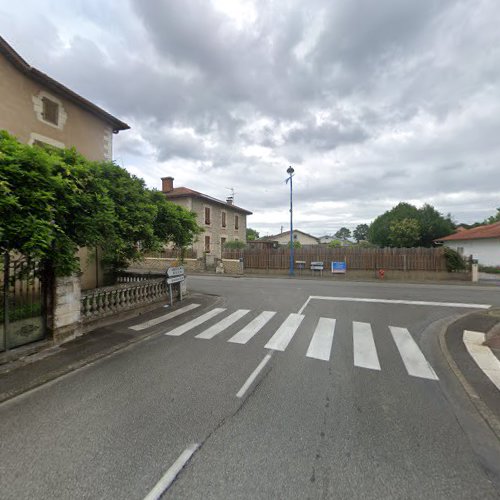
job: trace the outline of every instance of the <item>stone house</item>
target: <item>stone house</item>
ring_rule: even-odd
[[[465,257],[471,256],[478,261],[480,265],[489,266],[500,267],[500,222],[476,227],[469,229],[462,229],[451,235],[436,239],[435,243],[440,244],[453,249]]]
[[[319,244],[318,238],[311,235],[302,231],[293,229],[293,241],[298,242],[302,245],[315,245]],[[281,245],[285,245],[289,244],[290,240],[290,231],[286,231],[279,234],[270,236],[263,237],[255,241],[277,241]]]
[[[37,144],[41,145],[46,144],[57,147],[74,147],[89,160],[99,161],[112,159],[112,143],[113,135],[130,127],[104,110],[27,63],[4,39],[0,37],[0,130],[6,130],[20,141],[32,145]],[[96,250],[80,249],[80,255],[82,266],[82,288],[92,288],[103,284],[103,269],[95,263],[99,261]]]
[[[222,258],[222,249],[225,243],[231,241],[239,241],[246,242],[247,216],[253,213],[233,204],[233,198],[228,198],[225,202],[194,190],[184,187],[173,188],[174,177],[162,177],[162,191],[168,200],[187,209],[196,213],[198,225],[204,230],[193,245],[193,249],[199,258],[205,253],[209,258]]]

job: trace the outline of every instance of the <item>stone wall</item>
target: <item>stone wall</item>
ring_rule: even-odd
[[[446,281],[471,282],[471,273],[465,272],[454,273],[435,271],[410,271],[386,270],[383,281],[406,281],[410,282],[431,281]],[[295,269],[295,276],[307,278],[320,278],[338,281],[347,280],[360,280],[358,281],[373,280],[382,281],[379,277],[376,271],[372,270],[365,271],[361,270],[348,270],[346,275],[342,274],[332,274],[329,269],[323,271],[322,275],[316,271],[313,273],[308,269],[302,270]],[[289,270],[272,270],[245,268],[244,273],[248,275],[265,275],[288,276]]]
[[[222,262],[225,274],[235,274],[242,275],[244,272],[244,268],[243,263],[242,261],[241,263],[239,259],[222,259]]]
[[[166,258],[146,257],[143,261],[135,262],[129,266],[129,270],[135,272],[146,272],[165,273],[167,268],[173,265],[182,265],[186,272],[199,271],[204,270],[204,263],[202,259],[185,259],[181,264],[178,259],[172,258]]]

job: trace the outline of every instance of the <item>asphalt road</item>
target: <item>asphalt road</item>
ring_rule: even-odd
[[[447,321],[473,310],[463,304],[500,304],[500,290],[489,287],[418,285],[251,278],[189,277],[189,289],[214,296],[212,302],[151,327],[156,336],[0,406],[0,475],[2,498],[144,498],[189,449],[193,455],[163,497],[178,498],[499,498],[500,448],[495,437],[473,409],[439,352],[436,337]],[[187,330],[189,320],[217,313],[205,322]],[[166,314],[164,308],[139,321]],[[115,326],[122,329],[135,324],[137,320]],[[256,379],[244,386],[253,372]],[[196,303],[196,295],[184,304]]]

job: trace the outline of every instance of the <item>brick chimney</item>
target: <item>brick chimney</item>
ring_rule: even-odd
[[[162,182],[162,191],[163,193],[167,193],[173,190],[173,184],[174,178],[169,176],[170,177],[165,177],[161,178]]]

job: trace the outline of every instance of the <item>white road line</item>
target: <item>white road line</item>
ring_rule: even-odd
[[[492,305],[484,304],[464,303],[442,302],[418,301],[404,300],[382,299],[365,298],[345,297],[314,296],[313,296],[310,296],[300,311],[301,313],[311,299],[319,300],[340,301],[355,302],[378,303],[396,304],[429,306],[450,307],[464,308],[485,309],[489,309]]]
[[[309,303],[312,297],[310,296],[299,310],[298,313],[298,314],[302,314],[305,309]]]
[[[496,357],[488,346],[481,345],[485,340],[485,333],[465,330],[463,334],[463,341],[469,353],[479,367],[500,391],[500,360]]]
[[[265,346],[265,348],[270,349],[281,351],[284,351],[293,337],[300,324],[304,318],[304,316],[300,314],[291,313],[286,319]]]
[[[248,378],[236,395],[238,398],[242,398],[245,394],[248,389],[271,358],[271,354],[267,354],[257,367]]]
[[[256,334],[263,328],[263,326],[277,313],[273,311],[263,311],[260,315],[253,319],[250,323],[228,340],[228,342],[236,343],[241,344],[245,344]]]
[[[144,499],[145,500],[158,500],[172,484],[175,479],[199,447],[199,444],[192,444],[185,450],[181,454],[170,468],[169,468],[161,479]]]
[[[226,310],[225,308],[214,308],[214,309],[186,323],[170,331],[165,333],[165,335],[172,336],[179,336],[201,324],[205,322]]]
[[[376,370],[380,370],[380,366],[377,353],[371,326],[369,323],[357,322],[353,322],[353,340],[354,362],[355,366]]]
[[[409,375],[432,380],[438,380],[438,377],[428,362],[408,330],[405,328],[389,326],[392,335],[404,364]]]
[[[306,357],[329,361],[334,335],[336,320],[331,318],[325,318],[321,317],[319,320],[308,349]]]
[[[200,334],[196,335],[196,338],[205,339],[211,339],[250,312],[250,310],[242,309],[234,312],[224,319],[214,325]]]
[[[138,331],[146,329],[166,321],[177,316],[186,312],[194,309],[200,306],[200,304],[193,304],[188,305],[177,310],[161,316],[139,324],[129,327],[131,329]]]

